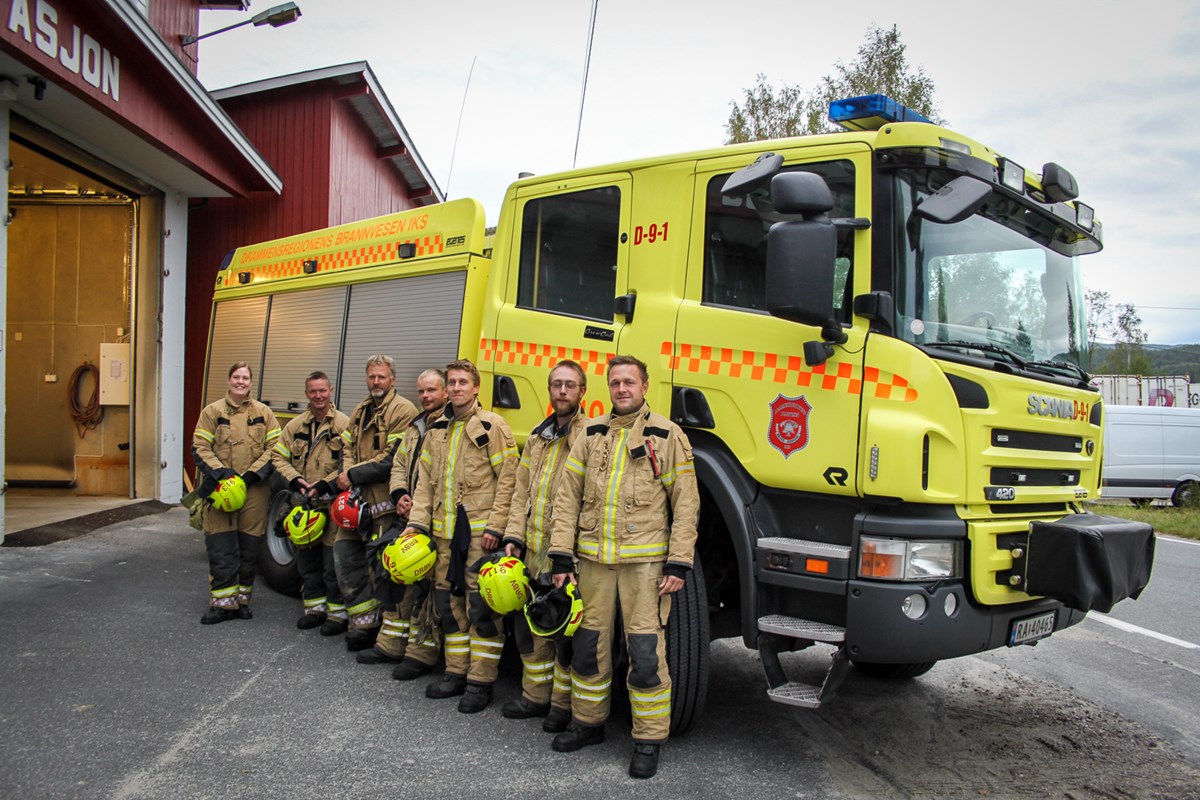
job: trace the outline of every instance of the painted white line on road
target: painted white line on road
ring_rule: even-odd
[[[1200,649],[1200,644],[1189,642],[1121,621],[1099,612],[1089,612],[1087,619],[1092,619],[1122,630],[1147,636],[1168,643],[1188,649]]]
[[[1160,542],[1167,542],[1183,544],[1194,546],[1200,546],[1200,541],[1158,534],[1155,538]]]

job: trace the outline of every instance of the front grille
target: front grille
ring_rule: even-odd
[[[1083,453],[1082,437],[1024,431],[999,429],[992,429],[992,445],[998,447],[1052,452]]]
[[[1056,469],[1033,469],[1010,467],[993,467],[990,472],[990,481],[991,485],[1020,487],[1029,486],[1078,486],[1080,481],[1080,470]]]

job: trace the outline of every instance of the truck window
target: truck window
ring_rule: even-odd
[[[620,225],[620,189],[610,186],[531,200],[525,205],[522,218],[517,306],[607,322],[612,322]]]
[[[702,299],[704,303],[766,312],[765,277],[767,234],[772,224],[786,218],[773,210],[767,186],[744,197],[722,197],[721,188],[728,177],[728,173],[714,176],[706,185],[705,260]],[[833,218],[854,216],[854,166],[848,159],[831,162],[788,167],[784,170],[802,170],[822,175],[833,193],[834,206],[829,215]],[[851,303],[850,290],[853,261],[853,230],[839,228],[837,240],[837,255],[833,303],[836,319],[849,321]]]

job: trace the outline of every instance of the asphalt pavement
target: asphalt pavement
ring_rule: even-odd
[[[39,547],[0,547],[0,796],[18,798],[266,798],[485,797],[618,797],[636,791],[640,798],[745,797],[749,786],[757,797],[843,798],[818,747],[795,722],[794,710],[767,702],[755,655],[734,643],[714,648],[707,711],[695,729],[665,745],[657,777],[637,782],[626,775],[630,752],[628,704],[616,707],[603,744],[570,754],[554,753],[539,720],[506,720],[498,707],[519,692],[519,663],[509,656],[492,707],[477,715],[458,714],[455,700],[428,701],[423,692],[427,679],[405,684],[390,679],[390,665],[357,665],[342,640],[295,628],[301,604],[261,586],[253,600],[254,618],[202,627],[198,621],[207,604],[206,565],[202,535],[188,526],[185,510],[177,507]]]

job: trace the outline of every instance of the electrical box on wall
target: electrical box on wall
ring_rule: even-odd
[[[101,343],[100,348],[99,381],[99,401],[101,405],[130,405],[131,382],[130,361],[131,348],[129,343]]]

